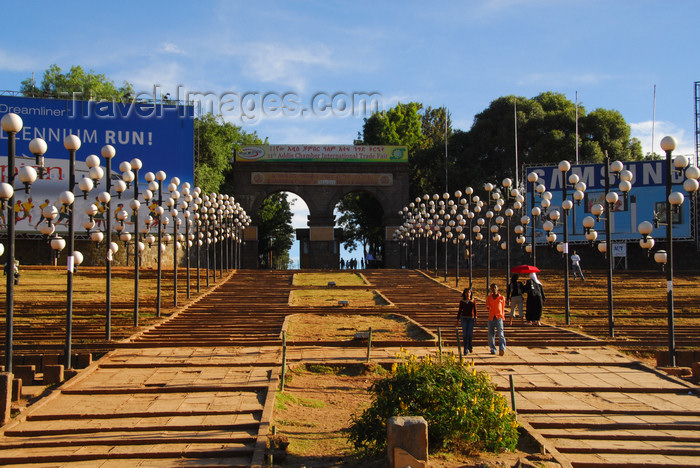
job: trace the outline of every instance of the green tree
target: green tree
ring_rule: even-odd
[[[449,139],[453,132],[449,114],[445,107],[435,108],[427,107],[421,116],[421,126],[423,137],[420,146],[409,159],[410,173],[410,194],[411,198],[428,193],[441,193],[445,191],[445,182],[446,164],[448,174],[454,171],[456,160],[450,150],[445,148],[445,138]]]
[[[563,159],[574,160],[576,152],[576,105],[559,93],[545,92],[531,99],[513,96],[501,97],[491,102],[488,108],[476,115],[471,129],[465,134],[456,133],[449,146],[457,159],[455,172],[465,186],[481,187],[485,182],[499,182],[506,177],[515,178],[515,112],[517,106],[517,121],[518,167],[529,164],[556,164]],[[606,150],[612,159],[639,160],[643,158],[640,141],[630,137],[630,127],[618,111],[598,109],[588,114],[583,106],[579,105],[579,161],[584,162],[601,162]]]
[[[338,204],[337,209],[341,214],[337,223],[343,230],[343,242],[346,249],[351,252],[357,248],[358,244],[362,246],[363,254],[371,253],[375,257],[382,252],[384,244],[383,209],[374,196],[365,192],[353,192],[346,195]]]
[[[410,154],[423,143],[424,136],[421,130],[421,117],[420,112],[422,105],[418,103],[412,102],[407,104],[398,104],[392,109],[374,114],[364,120],[362,139],[358,144],[375,145],[407,145],[410,161]]]
[[[286,268],[289,263],[289,250],[293,244],[294,230],[291,225],[292,215],[291,206],[286,193],[275,193],[265,198],[258,211],[259,220],[258,231],[260,240],[258,244],[259,264],[266,268]]]
[[[54,63],[45,71],[40,85],[36,86],[35,81],[31,77],[21,81],[20,90],[24,96],[33,97],[67,98],[71,99],[120,100],[129,101],[134,95],[134,89],[131,83],[124,81],[122,86],[118,87],[106,75],[97,73],[92,70],[86,72],[81,66],[73,65],[67,73],[63,73],[61,68]]]
[[[611,159],[628,160],[643,160],[640,140],[630,138],[630,127],[620,112],[615,110],[608,110],[599,108],[581,119],[581,126],[582,148],[585,148],[585,160],[593,162],[602,162],[606,150]]]
[[[224,121],[222,117],[211,114],[205,114],[194,120],[195,142],[195,185],[201,187],[204,192],[217,192],[232,193],[232,166],[231,162],[234,150],[238,150],[245,145],[267,143],[258,137],[257,133],[248,133],[233,124]]]

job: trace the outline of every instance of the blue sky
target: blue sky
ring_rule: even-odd
[[[418,101],[434,107],[447,106],[457,129],[469,130],[474,116],[500,96],[514,94],[530,98],[544,91],[562,92],[573,101],[577,92],[580,103],[589,111],[599,107],[620,110],[646,151],[650,151],[654,84],[656,88],[656,152],[662,135],[673,134],[679,141],[678,153],[695,154],[694,81],[700,81],[697,38],[700,9],[696,1],[510,0],[450,2],[310,1],[212,1],[194,2],[134,1],[110,2],[78,1],[58,2],[46,0],[3,4],[3,34],[0,40],[0,89],[17,90],[21,80],[34,74],[39,81],[46,68],[54,62],[66,70],[74,63],[107,75],[116,82],[130,81],[139,92],[152,93],[154,84],[172,95],[185,92],[209,94],[214,102],[237,96],[254,109],[252,122],[242,120],[243,112],[229,106],[224,114],[227,119],[276,143],[325,143],[350,144],[362,127],[364,114],[359,110],[348,115],[341,109],[301,113],[301,108],[310,108],[314,96],[351,96],[364,93],[379,96],[384,109],[399,102]],[[262,97],[293,100],[290,115],[263,112]]]

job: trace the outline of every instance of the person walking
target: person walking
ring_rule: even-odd
[[[491,354],[496,354],[495,335],[498,332],[499,344],[499,355],[503,356],[506,349],[506,341],[504,333],[503,320],[504,322],[505,297],[499,293],[497,284],[493,283],[490,286],[490,293],[486,299],[486,308],[489,314],[488,327],[488,342]]]
[[[574,280],[578,279],[577,278],[577,272],[578,274],[584,282],[585,278],[582,272],[580,265],[580,257],[574,249],[573,253],[570,258],[572,263],[573,275]]]
[[[462,327],[464,355],[466,355],[473,352],[473,332],[477,316],[477,310],[475,301],[473,299],[473,293],[471,289],[465,288],[463,291],[461,301],[460,299],[457,320],[457,325]]]
[[[529,324],[541,326],[541,320],[543,305],[546,299],[546,298],[542,284],[537,277],[536,273],[530,273],[530,278],[527,282],[525,288],[527,293],[526,310],[526,319]]]
[[[510,315],[509,326],[512,325],[513,319],[515,317],[520,317],[524,322],[524,303],[522,293],[525,285],[522,282],[518,281],[520,275],[516,274],[512,274],[511,281],[509,284],[506,296],[506,303],[510,305]],[[518,315],[515,315],[515,309],[518,308]]]

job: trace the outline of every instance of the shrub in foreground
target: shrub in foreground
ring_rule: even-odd
[[[402,361],[393,365],[391,375],[374,383],[369,390],[372,395],[372,403],[363,413],[353,416],[348,438],[356,448],[378,453],[386,448],[387,420],[393,416],[423,416],[428,423],[429,445],[430,451],[449,449],[471,452],[488,451],[514,450],[518,437],[516,416],[510,409],[505,398],[498,391],[486,372],[477,372],[473,363],[461,361],[453,355],[448,355],[439,360],[430,357],[420,358],[401,352]]]

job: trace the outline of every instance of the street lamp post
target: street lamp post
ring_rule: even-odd
[[[173,306],[177,308],[178,304],[177,298],[178,288],[177,282],[178,280],[177,267],[178,234],[179,222],[178,213],[176,203],[180,196],[179,192],[177,189],[180,183],[180,179],[177,177],[173,177],[168,187],[170,194],[170,198],[168,201],[168,207],[171,209],[170,213],[173,221]]]
[[[466,187],[464,194],[466,195],[465,199],[460,201],[460,205],[464,205],[462,212],[463,216],[467,217],[469,221],[468,236],[468,240],[465,247],[465,255],[468,259],[469,277],[469,288],[472,289],[473,279],[473,264],[472,260],[473,240],[473,221],[475,216],[474,212],[470,210],[470,203],[473,192],[473,187]]]
[[[570,296],[569,273],[569,260],[568,256],[569,252],[568,236],[569,232],[568,227],[568,216],[573,206],[573,202],[568,199],[568,187],[570,186],[575,189],[573,197],[578,206],[583,199],[586,188],[586,184],[579,180],[578,175],[574,174],[568,175],[572,165],[568,161],[564,160],[559,163],[558,168],[562,175],[562,209],[564,214],[563,225],[563,243],[561,249],[565,273],[564,278],[565,306],[565,320],[567,325],[570,325]]]
[[[128,163],[133,173],[133,182],[134,186],[133,199],[130,203],[130,207],[132,212],[134,227],[134,303],[133,326],[138,328],[139,316],[139,274],[140,260],[139,262],[140,251],[138,225],[140,203],[138,199],[139,197],[138,172],[142,166],[141,159],[135,158]]]
[[[598,249],[601,253],[605,254],[608,262],[607,275],[607,285],[608,319],[609,337],[614,339],[614,320],[613,297],[613,289],[612,278],[614,266],[614,258],[612,244],[612,230],[611,226],[613,213],[619,200],[619,195],[615,192],[611,191],[610,180],[611,175],[622,180],[618,186],[626,201],[628,193],[631,188],[632,173],[624,169],[623,163],[615,160],[612,164],[606,151],[604,162],[605,201],[608,213],[604,218],[606,239],[604,244],[599,242]],[[606,209],[602,204],[596,204],[591,207],[591,212],[595,217],[595,221],[591,216],[584,218],[583,223],[586,230],[586,237],[592,242],[596,239],[597,233],[592,228],[595,222],[600,220]]]
[[[13,329],[14,307],[14,289],[15,241],[15,230],[14,193],[16,138],[17,133],[22,130],[23,122],[19,115],[12,113],[8,113],[1,118],[0,125],[7,135],[8,147],[7,182],[2,184],[0,196],[7,205],[7,224],[8,242],[6,264],[6,325],[5,348],[5,371],[12,374],[13,360]],[[30,149],[35,155],[41,166],[40,170],[43,176],[43,155],[46,150],[46,143],[39,139],[34,139],[30,144]],[[29,186],[36,178],[36,172],[32,166],[26,166],[21,169],[27,176],[24,190],[29,190]]]
[[[683,194],[679,192],[673,192],[673,173],[683,174],[684,169],[686,179],[683,183],[683,187],[693,198],[699,187],[700,169],[694,165],[689,167],[689,160],[684,156],[672,157],[672,153],[677,145],[675,138],[667,135],[661,142],[661,148],[666,152],[665,171],[666,194],[665,203],[666,251],[661,250],[656,252],[654,258],[656,262],[665,266],[667,283],[667,313],[669,357],[669,366],[676,367],[676,359],[674,309],[673,278],[673,215],[678,212],[684,200]],[[643,237],[641,247],[650,249],[654,244],[650,236],[653,227],[663,224],[659,218],[659,213],[654,212],[654,226],[647,222],[641,223],[638,228]]]
[[[106,302],[105,309],[105,341],[111,341],[111,329],[112,307],[111,300],[112,252],[111,248],[112,222],[111,200],[112,176],[112,160],[116,154],[115,148],[110,145],[104,145],[101,150],[101,154],[105,160],[106,172],[105,187],[105,191],[98,196],[98,200],[103,204],[105,211],[105,251],[106,285],[105,298]]]
[[[162,258],[163,250],[162,246],[163,238],[163,218],[164,213],[162,192],[162,186],[167,176],[164,171],[158,171],[155,175],[158,186],[158,201],[155,210],[157,217],[157,242],[158,246],[157,257],[157,288],[156,311],[157,318],[161,316],[162,284]]]
[[[442,201],[444,204],[442,208],[444,220],[443,223],[445,231],[445,235],[443,239],[445,245],[444,254],[444,280],[447,284],[447,278],[448,248],[448,241],[447,234],[449,231],[447,223],[450,221],[449,205],[448,201],[450,197],[450,193],[446,192],[442,195],[443,199]]]
[[[72,348],[72,320],[73,292],[74,254],[74,230],[75,208],[74,204],[75,198],[74,194],[75,180],[75,165],[76,151],[81,147],[81,141],[76,135],[68,135],[64,140],[64,146],[69,152],[69,187],[68,191],[62,193],[62,201],[69,211],[68,228],[69,226],[68,239],[67,278],[67,297],[66,320],[66,331],[64,351],[64,364],[66,370],[72,368],[71,360]]]

